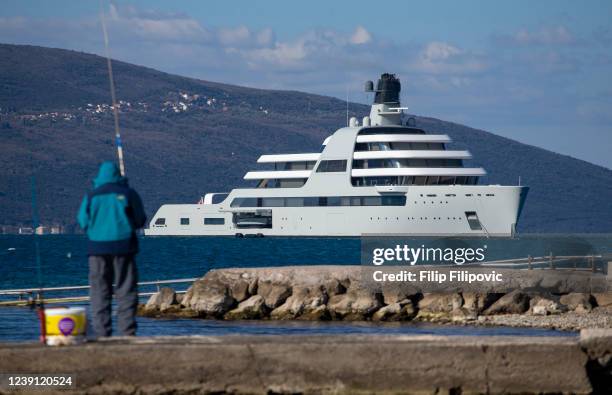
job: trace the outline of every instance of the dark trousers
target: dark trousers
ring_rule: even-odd
[[[113,279],[115,283],[115,295],[117,303],[117,320],[119,332],[124,336],[136,335],[136,323],[135,318],[138,304],[137,279],[137,270],[134,255],[95,255],[89,257],[90,308],[94,333],[97,337],[110,336],[112,332],[111,321],[111,306],[113,290]]]

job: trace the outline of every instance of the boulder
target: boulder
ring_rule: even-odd
[[[463,297],[459,294],[433,294],[429,293],[423,295],[423,298],[418,303],[418,310],[428,313],[448,313],[463,306]]]
[[[386,284],[382,287],[383,301],[386,305],[390,305],[402,301],[406,299],[413,299],[417,293],[415,289],[409,289],[408,287],[397,284]]]
[[[485,315],[506,314],[521,314],[525,312],[529,309],[529,296],[523,293],[519,290],[516,290],[504,295],[483,312]]]
[[[413,301],[405,301],[409,303],[407,303],[403,304],[402,309],[400,313],[400,316],[402,320],[410,320],[416,317],[417,313],[417,310],[412,302]],[[400,305],[402,305],[403,301],[399,301]]]
[[[236,305],[236,300],[232,297],[223,277],[215,271],[210,271],[204,278],[196,280],[188,290],[182,301],[182,305],[196,312],[205,317],[221,318],[227,312]]]
[[[232,297],[239,303],[245,300],[250,297],[249,286],[250,284],[248,280],[244,278],[240,278],[240,279],[233,281],[229,284],[229,292]]]
[[[365,289],[358,289],[352,290],[350,288],[346,294],[335,295],[330,298],[327,305],[332,319],[349,320],[366,320],[377,310],[383,305],[382,300],[382,294]]]
[[[145,306],[145,310],[158,310],[163,311],[168,309],[172,305],[177,304],[176,293],[172,288],[166,287],[162,287],[161,289],[150,297]]]
[[[480,293],[466,292],[461,294],[464,302],[462,307],[477,314],[481,313],[489,307],[504,294],[490,293]]]
[[[154,318],[158,318],[162,317],[167,318],[198,318],[200,315],[192,310],[184,307],[178,304],[173,304],[168,307],[161,310],[157,308],[147,308],[145,304],[139,304],[137,310],[137,315],[140,316]]]
[[[231,310],[224,315],[224,318],[229,320],[248,319],[260,319],[265,317],[267,310],[263,296],[258,295],[254,295],[238,304],[238,305],[235,309]]]
[[[392,316],[394,318],[399,316],[402,306],[398,303],[392,303],[381,308],[374,313],[372,317],[372,321],[386,321],[391,320]]]
[[[292,291],[291,287],[287,284],[268,281],[261,281],[261,279],[258,283],[257,294],[263,297],[265,301],[265,305],[270,309],[274,309],[276,308],[285,302],[287,298],[291,295]]]
[[[372,320],[377,321],[401,321],[410,320],[416,316],[416,311],[412,302],[412,301],[405,299],[404,300],[385,306],[381,308],[372,315]]]
[[[473,321],[477,320],[478,316],[477,311],[462,307],[458,309],[453,310],[450,314],[450,318],[452,322],[459,323],[464,323],[469,321]]]
[[[531,298],[530,303],[530,310],[533,315],[542,315],[559,314],[567,311],[567,307],[560,303],[557,299],[558,298],[541,296],[538,295]]]
[[[315,308],[307,310],[300,315],[297,319],[299,320],[312,321],[326,321],[331,319],[329,311],[326,305],[321,305]]]
[[[286,299],[284,303],[271,312],[271,318],[276,319],[293,319],[305,315],[312,316],[312,312],[316,317],[322,312],[321,307],[326,305],[328,298],[325,288],[322,286],[317,287],[299,286],[293,287],[293,293]]]
[[[580,293],[569,293],[571,294],[562,295],[560,298],[560,303],[567,306],[569,310],[575,311],[580,313],[589,312],[593,309],[593,299],[590,294]]]
[[[336,278],[332,278],[325,281],[323,286],[327,295],[330,297],[335,295],[342,294],[346,293],[346,289],[344,285],[343,286],[343,282]],[[345,283],[349,280],[344,280],[344,284]]]
[[[248,290],[249,295],[254,295],[257,293],[258,287],[258,279],[259,278],[255,277],[251,279],[250,278]]]
[[[594,297],[596,305],[599,307],[612,307],[612,292],[609,292],[605,293],[594,293],[592,296]]]

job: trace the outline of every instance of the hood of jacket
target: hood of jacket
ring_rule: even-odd
[[[118,183],[127,184],[127,179],[121,176],[118,166],[113,162],[108,161],[102,163],[99,169],[98,174],[93,181],[94,189],[108,183]]]

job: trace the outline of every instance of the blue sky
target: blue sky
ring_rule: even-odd
[[[361,90],[365,79],[373,79],[382,72],[396,72],[403,81],[403,103],[414,113],[465,124],[612,168],[612,1],[514,1],[505,3],[488,1],[371,2],[359,1],[236,1],[230,2],[214,1],[137,1],[105,3],[113,57],[173,73],[215,81],[265,88],[294,89],[344,98],[348,87],[350,100],[364,102],[368,98]],[[98,1],[5,1],[0,11],[0,42],[41,45],[72,49],[101,54],[103,50],[98,14],[100,5]]]

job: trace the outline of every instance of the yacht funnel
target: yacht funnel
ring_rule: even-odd
[[[398,78],[393,74],[383,73],[378,81],[374,101],[375,104],[389,104],[400,105],[400,98],[401,84]]]

